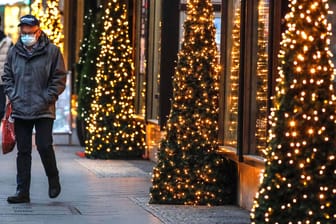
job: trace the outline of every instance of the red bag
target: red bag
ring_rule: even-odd
[[[11,116],[12,111],[12,107],[11,103],[8,103],[6,106],[6,111],[5,115],[2,120],[1,126],[2,136],[2,150],[3,154],[6,154],[10,152],[14,149],[16,143],[14,129],[14,120]]]

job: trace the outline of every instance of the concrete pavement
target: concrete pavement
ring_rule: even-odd
[[[178,224],[182,223],[191,224],[206,224],[210,223],[227,224],[249,224],[249,212],[234,206],[220,206],[216,207],[196,206],[156,205],[148,204],[149,196],[150,174],[154,165],[151,161],[95,160],[77,157],[76,152],[84,150],[78,146],[55,146],[62,187],[61,195],[55,199],[48,199],[48,183],[37,151],[33,150],[31,194],[31,203],[25,204],[7,204],[6,197],[15,193],[16,181],[16,168],[15,164],[16,152],[5,155],[0,155],[0,224],[16,224],[20,223],[31,224],[72,224],[76,223],[87,224],[100,224],[104,223],[119,224]]]

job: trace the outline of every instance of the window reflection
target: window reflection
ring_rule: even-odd
[[[0,15],[2,18],[2,23],[4,32],[10,37],[14,43],[18,40],[19,35],[17,25],[19,22],[19,18],[24,15],[29,13],[30,8],[28,4],[13,4],[3,5],[8,3],[8,0],[7,3],[1,3],[0,1]],[[13,3],[16,1],[12,2]]]
[[[268,46],[269,28],[269,0],[260,0],[258,7],[258,31],[257,54],[257,63],[256,86],[257,89],[256,94],[256,145],[257,153],[259,153],[266,148],[267,132],[268,103],[268,52],[269,44]]]
[[[161,47],[160,49],[161,43],[161,12],[162,4],[161,0],[156,0],[151,3],[152,12],[154,12],[152,19],[153,28],[149,29],[155,31],[151,34],[154,36],[150,39],[154,42],[149,44],[154,47],[152,48],[153,53],[151,57],[151,70],[150,74],[153,76],[152,79],[151,88],[149,88],[152,89],[151,111],[152,109],[150,118],[153,119],[158,120],[159,118],[159,108],[160,104],[159,100],[160,78],[160,72],[161,56],[160,58],[161,52]]]
[[[232,15],[227,18],[234,18],[228,24],[229,35],[232,38],[228,38],[228,43],[227,43],[229,51],[228,60],[226,64],[229,69],[226,74],[225,87],[225,101],[226,99],[225,110],[224,124],[225,130],[224,135],[224,141],[225,145],[236,147],[237,145],[237,139],[238,117],[238,105],[239,83],[240,52],[240,25],[241,23],[240,19],[241,13],[241,0],[232,0],[229,5],[230,8],[229,13]]]
[[[139,62],[140,60],[139,67],[139,73],[137,83],[137,90],[139,98],[138,106],[137,111],[139,115],[144,116],[145,116],[146,110],[146,88],[147,58],[148,56],[147,51],[148,29],[148,15],[149,11],[148,7],[149,5],[148,0],[142,0],[141,11],[140,37],[140,49]]]

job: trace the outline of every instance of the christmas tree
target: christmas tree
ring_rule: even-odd
[[[34,0],[32,4],[31,5],[31,14],[40,20],[44,17],[44,11],[43,0]]]
[[[87,56],[87,52],[91,42],[90,38],[91,36],[91,29],[97,28],[96,27],[95,23],[100,21],[100,19],[96,18],[96,14],[99,12],[102,7],[103,6],[97,7],[97,0],[86,0],[84,3],[84,11],[83,32],[83,39],[81,40],[81,44],[79,52],[79,59],[76,65],[76,71],[78,76],[76,80],[76,91],[77,95],[80,88],[80,81],[83,67],[86,63],[86,62],[91,60],[86,60]]]
[[[43,1],[41,0],[35,0],[33,4],[31,6],[31,11],[32,15],[33,15],[40,20],[40,25],[41,29],[45,32],[51,41],[60,48],[63,53],[64,38],[63,31],[63,25],[61,21],[61,14],[59,8],[59,1],[57,0],[47,0],[45,9],[43,6]]]
[[[166,128],[167,133],[161,144],[158,156],[159,161],[153,172],[152,186],[150,190],[151,196],[150,203],[158,203],[200,205],[217,205],[232,202],[234,198],[233,187],[234,183],[230,186],[233,172],[228,168],[229,162],[221,157],[216,152],[218,145],[218,115],[219,79],[220,67],[218,63],[218,53],[215,40],[215,32],[213,7],[210,0],[189,0],[187,4],[187,18],[184,23],[184,39],[178,57],[178,61],[173,80],[173,93],[172,106]]]
[[[76,65],[77,78],[76,79],[76,93],[78,94],[80,87],[80,81],[82,77],[82,71],[83,67],[86,63],[87,53],[90,43],[91,29],[95,27],[94,23],[95,21],[95,15],[93,10],[92,9],[88,9],[88,10],[84,12],[83,31],[83,38],[81,41],[81,43],[79,51],[79,59]]]
[[[99,42],[100,35],[103,29],[102,22],[103,19],[101,15],[100,11],[102,11],[102,5],[98,8],[87,8],[87,12],[84,18],[84,36],[83,41],[81,45],[80,52],[80,57],[77,66],[77,82],[76,84],[78,97],[77,118],[77,132],[82,146],[85,146],[85,142],[87,135],[85,127],[86,127],[85,122],[88,119],[91,105],[94,95],[94,91],[96,86],[96,82],[95,78],[97,71],[97,59],[99,55],[100,49],[100,40]]]
[[[134,103],[135,99],[135,79],[132,58],[132,51],[128,33],[129,26],[128,25],[126,4],[119,0],[110,0],[104,14],[104,30],[100,38],[101,44],[101,50],[97,62],[97,72],[96,79],[97,85],[95,91],[94,99],[91,105],[91,109],[87,128],[89,136],[86,145],[85,153],[87,157],[92,158],[110,159],[124,157],[140,157],[144,153],[145,147],[145,135],[144,124],[136,119],[134,115],[135,111]]]
[[[279,57],[280,61],[279,76],[276,87],[276,94],[274,98],[274,107],[271,113],[271,127],[269,139],[269,147],[265,150],[266,164],[263,180],[253,206],[251,217],[252,223],[317,223],[330,224],[336,222],[336,167],[335,163],[336,155],[335,95],[334,84],[334,67],[331,61],[332,56],[329,48],[331,32],[331,26],[327,20],[328,12],[327,0],[291,0],[290,5],[290,12],[285,16],[287,29],[283,35]]]

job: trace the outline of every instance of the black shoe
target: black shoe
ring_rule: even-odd
[[[30,202],[30,198],[29,195],[20,193],[21,192],[17,192],[14,196],[11,196],[7,198],[7,202],[12,204],[17,203],[28,203]]]
[[[61,187],[59,181],[59,177],[48,178],[49,184],[49,197],[51,198],[55,198],[59,195],[61,191]]]

